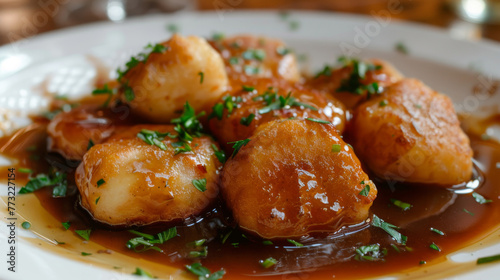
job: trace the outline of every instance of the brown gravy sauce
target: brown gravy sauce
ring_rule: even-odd
[[[370,211],[386,221],[400,227],[400,232],[408,237],[407,245],[394,248],[390,244],[398,245],[389,235],[379,228],[370,227],[366,224],[345,228],[334,234],[310,236],[295,240],[302,243],[305,247],[296,247],[284,240],[273,241],[274,245],[263,245],[261,239],[249,235],[237,229],[232,229],[233,223],[221,201],[198,217],[170,224],[156,225],[138,229],[147,233],[157,233],[175,225],[178,231],[178,236],[162,245],[163,252],[150,251],[137,253],[126,248],[126,242],[136,236],[124,230],[110,229],[95,223],[78,205],[78,193],[73,181],[69,183],[68,196],[63,198],[52,198],[52,188],[48,187],[34,193],[43,207],[59,222],[71,221],[71,230],[92,228],[91,241],[124,255],[182,269],[186,265],[199,260],[188,258],[189,252],[194,250],[188,243],[204,238],[208,240],[208,257],[200,259],[203,265],[214,271],[224,268],[228,279],[249,279],[259,275],[266,275],[270,279],[290,279],[363,278],[395,273],[412,268],[427,265],[419,262],[439,262],[445,260],[445,256],[480,240],[500,227],[500,189],[498,185],[500,178],[500,170],[495,164],[500,161],[500,145],[493,141],[486,141],[474,135],[470,135],[478,172],[476,179],[485,182],[473,181],[468,185],[478,187],[474,190],[493,202],[486,204],[478,204],[471,195],[472,189],[465,186],[450,188],[399,183],[391,186],[385,181],[375,181],[379,194]],[[46,153],[46,121],[37,118],[34,123],[11,136],[0,139],[0,153],[15,160],[14,168],[27,167],[38,173],[45,173],[49,170],[47,162],[75,167],[75,162],[67,162],[55,155]],[[354,259],[356,247],[376,243],[388,251],[384,261],[358,261]],[[391,204],[390,199],[396,199],[412,204],[412,209],[404,211]],[[276,265],[266,270],[258,262],[269,257],[279,260]],[[16,172],[17,185],[23,185],[28,179],[28,174]],[[65,231],[59,224],[51,224],[52,231]],[[5,180],[8,170],[0,170],[0,179]],[[445,233],[442,237],[429,229],[435,228]],[[49,223],[43,220],[31,221],[33,225]],[[429,246],[434,242],[442,251],[433,250]],[[222,243],[223,237],[230,232],[229,237]],[[68,179],[73,176],[70,168]]]

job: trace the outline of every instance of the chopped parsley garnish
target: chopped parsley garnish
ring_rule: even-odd
[[[59,94],[55,96],[54,95],[54,99],[59,100],[68,100],[68,95],[63,94]]]
[[[251,113],[246,117],[242,117],[240,120],[240,124],[244,125],[245,126],[249,126],[255,117],[255,114]]]
[[[260,99],[264,100],[267,106],[258,110],[258,114],[264,114],[272,111],[273,110],[278,110],[283,108],[296,106],[297,107],[304,107],[312,110],[317,112],[318,109],[310,105],[304,103],[298,102],[295,98],[291,96],[291,92],[288,93],[286,97],[281,96],[274,92],[268,90],[262,95],[258,96],[253,100],[255,101]]]
[[[264,101],[266,105],[270,105],[273,101],[277,100],[277,92],[273,91],[273,87],[268,87],[266,91],[262,94],[258,96],[252,98],[253,101],[258,101],[262,100]]]
[[[276,53],[282,56],[286,55],[287,54],[291,53],[291,50],[283,46],[278,46],[276,49]]]
[[[410,209],[412,206],[411,204],[404,202],[401,201],[396,199],[392,199],[390,200],[392,204],[400,208],[405,211]]]
[[[208,268],[204,267],[201,263],[197,262],[190,265],[185,266],[188,271],[199,277],[198,279],[201,280],[215,280],[222,279],[223,275],[225,274],[225,270],[220,270],[216,272],[212,273],[211,272]]]
[[[67,192],[67,183],[63,183],[65,184],[58,184],[54,186],[52,194],[53,197],[65,197]]]
[[[70,228],[71,224],[68,220],[67,222],[62,222],[62,226],[66,229],[64,230],[68,230]]]
[[[427,264],[426,263],[426,261],[422,260],[418,263],[421,265]]]
[[[178,25],[172,23],[167,25],[167,30],[172,33],[178,33],[180,29]]]
[[[341,151],[341,145],[339,144],[333,144],[332,147],[332,152],[337,153]]]
[[[376,65],[354,59],[343,57],[339,58],[339,62],[343,63],[345,67],[353,67],[349,78],[342,80],[341,85],[337,90],[338,93],[344,91],[359,95],[367,94],[367,98],[369,98],[373,95],[381,93],[382,89],[376,82],[366,85],[360,82],[366,78],[366,74],[368,71],[372,71],[380,69],[381,67],[380,65]]]
[[[173,139],[177,138],[180,141],[171,143],[171,146],[175,148],[174,153],[176,155],[180,153],[192,151],[191,147],[189,144],[193,139],[193,137],[201,137],[202,126],[198,119],[206,113],[202,112],[196,116],[194,109],[186,102],[182,115],[178,118],[171,120],[172,123],[177,125],[173,128],[178,134],[173,136],[170,132],[162,133],[155,131],[143,129],[136,136],[148,144],[156,146],[163,150],[167,149],[165,144],[162,142],[167,136]]]
[[[89,148],[91,148],[95,145],[92,139],[89,139],[89,141],[87,147],[87,151],[91,149]]]
[[[192,180],[192,183],[195,188],[202,192],[206,191],[206,187],[207,181],[204,177],[203,179],[196,179]]]
[[[200,239],[188,244],[188,245],[196,247],[197,250],[195,251],[190,251],[189,256],[190,258],[194,258],[205,257],[208,255],[208,246],[203,246],[207,240],[208,239]]]
[[[257,67],[252,66],[248,65],[246,65],[245,64],[244,69],[245,74],[250,75],[255,75],[259,73],[260,73],[260,69]]]
[[[212,108],[212,112],[209,118],[217,117],[218,120],[222,120],[224,108],[224,103],[216,103]]]
[[[97,205],[100,199],[100,195],[95,201],[96,206]]]
[[[391,243],[391,247],[397,252],[400,253],[400,249],[396,246],[398,245],[392,244]]]
[[[403,42],[399,42],[395,45],[395,49],[398,53],[399,52],[403,54],[409,54],[408,48],[406,46]]]
[[[367,197],[369,194],[370,190],[370,186],[367,184],[361,191],[360,193],[359,191],[359,195]]]
[[[237,57],[232,57],[229,59],[229,63],[232,65],[238,64],[239,62],[239,58]]]
[[[95,89],[92,91],[92,95],[108,95],[108,97],[107,99],[102,106],[105,107],[107,107],[112,98],[112,97],[115,93],[115,90],[109,88],[107,84],[104,84],[102,88],[99,88]]]
[[[17,170],[22,173],[33,173],[32,169],[26,168],[18,168]]]
[[[31,193],[40,189],[44,187],[50,186],[54,186],[53,191],[53,197],[57,197],[66,196],[67,184],[66,174],[59,171],[55,171],[48,175],[44,174],[38,174],[35,178],[31,178],[25,186],[19,190],[19,194]]]
[[[129,232],[139,236],[142,237],[146,238],[147,239],[154,239],[154,235],[143,233],[133,230],[129,230]]]
[[[232,233],[233,231],[232,229],[224,235],[221,240],[222,244],[224,244]]]
[[[153,45],[149,44],[144,48],[148,52],[141,52],[136,56],[132,56],[129,61],[125,64],[125,68],[123,70],[119,68],[116,71],[118,75],[117,80],[121,85],[124,91],[124,95],[127,101],[131,101],[135,99],[135,95],[132,88],[128,84],[128,80],[125,79],[126,74],[132,69],[140,63],[146,63],[146,62],[152,53],[164,53],[168,48],[161,44],[157,44]],[[113,92],[111,92],[109,97],[104,106],[108,104]]]
[[[475,263],[479,264],[483,264],[492,262],[496,261],[500,261],[500,254],[496,255],[486,257],[478,258],[477,262]]]
[[[143,252],[149,250],[155,250],[159,252],[163,252],[164,251],[154,244],[162,244],[167,241],[177,236],[177,232],[176,227],[172,227],[167,230],[154,235],[147,234],[143,233],[133,230],[129,230],[129,232],[139,236],[129,240],[126,244],[127,248],[135,251],[136,252]]]
[[[242,55],[242,57],[246,60],[255,60],[262,61],[264,60],[266,56],[266,52],[264,50],[260,49],[247,49]]]
[[[208,248],[207,246],[203,246],[199,251],[190,251],[189,256],[190,258],[194,258],[205,257],[208,255]]]
[[[472,195],[476,202],[480,204],[485,204],[493,202],[491,201],[493,200],[488,200],[486,199],[481,195],[475,192],[473,192]]]
[[[224,110],[225,108],[227,111],[228,115],[231,114],[236,107],[238,103],[242,102],[242,101],[241,97],[228,96],[224,96],[226,97],[223,97],[222,103],[216,103],[212,108],[212,112],[209,116],[209,119],[215,117],[219,120],[221,120],[223,116]]]
[[[234,150],[231,156],[233,159],[242,147],[247,145],[250,140],[251,139],[243,139],[245,140],[241,140],[233,142],[228,142],[228,144],[235,144],[232,147]]]
[[[306,118],[306,120],[319,123],[324,124],[330,124],[331,122],[319,119],[311,118]]]
[[[218,149],[218,148],[215,144],[211,144],[212,149],[213,149],[216,156],[220,163],[224,164],[226,161],[226,156],[224,152],[224,151]]]
[[[291,239],[287,239],[288,242],[296,246],[296,247],[300,247],[304,246],[304,245],[296,241]]]
[[[384,106],[388,105],[388,101],[387,100],[383,100],[379,102],[379,106],[382,107],[386,107]]]
[[[290,30],[295,31],[299,29],[300,25],[300,23],[298,21],[294,20],[289,22],[289,26]]]
[[[433,242],[434,243],[430,244],[429,248],[430,246],[430,248],[439,252],[442,250]]]
[[[316,72],[315,79],[316,79],[320,77],[321,76],[331,76],[332,74],[332,68],[330,66],[326,65],[325,65],[323,69],[317,73]]]
[[[200,84],[202,84],[204,80],[204,72],[201,72],[201,70],[198,74],[200,77]]]
[[[146,271],[138,267],[137,267],[135,272],[133,273],[132,274],[132,275],[143,276],[150,278],[154,278],[153,275]]]
[[[119,68],[116,70],[118,75],[117,81],[121,83],[124,83],[123,79],[126,74],[132,69],[140,63],[144,63],[148,60],[149,56],[153,53],[162,53],[166,51],[167,49],[168,48],[160,44],[156,44],[154,45],[148,44],[144,49],[149,51],[147,52],[142,52],[140,53],[136,56],[132,56],[128,62],[126,62],[124,71]]]
[[[468,214],[472,216],[476,215],[475,214],[471,212],[464,208],[463,207],[463,211]]]
[[[207,240],[208,239],[199,239],[201,240],[197,240],[193,242],[194,246],[199,247],[203,245]]]
[[[225,38],[225,34],[220,32],[215,32],[214,34],[213,32],[212,39],[215,41],[219,41]]]
[[[91,231],[91,229],[86,229],[88,230],[75,230],[75,234],[76,233],[85,240],[88,241],[90,237]]]
[[[226,97],[224,100],[224,106],[227,110],[229,114],[232,113],[235,107],[235,102],[234,102],[232,97]]]
[[[381,219],[377,216],[373,215],[372,223],[371,224],[372,226],[380,228],[387,232],[394,240],[400,244],[405,245],[407,240],[407,237],[398,232],[399,231],[395,230],[400,228],[396,226],[386,222]]]
[[[81,252],[82,257],[83,256],[87,256],[92,255],[91,253],[83,252]]]
[[[171,143],[171,146],[175,148],[174,151],[174,155],[176,155],[180,153],[184,153],[192,151],[192,150],[191,146],[188,143],[184,142],[179,142],[181,141],[177,142]]]
[[[377,244],[371,244],[373,245],[362,246],[358,248],[356,248],[356,254],[355,259],[359,261],[365,260],[368,261],[384,261],[383,257],[384,258],[387,254],[387,250],[384,248],[381,252],[379,245]]]
[[[25,229],[29,229],[31,226],[32,225],[28,222],[26,221],[22,223],[22,227]]]
[[[263,243],[261,244],[266,245],[273,245],[273,242],[269,240],[265,240],[261,242]]]
[[[431,227],[430,230],[442,236],[446,235],[444,233],[444,232],[441,231],[437,229]]]
[[[104,184],[105,184],[105,180],[101,178],[101,180],[100,178],[97,182],[97,187],[99,187]]]
[[[130,102],[134,100],[135,98],[135,94],[130,86],[129,87],[127,82],[126,84],[123,85],[124,89],[124,94],[126,101]]]
[[[165,138],[165,136],[170,136],[170,133],[161,133],[157,131],[154,131],[146,129],[142,129],[137,135],[137,137],[145,142],[150,145],[154,145],[161,149],[162,150],[167,150],[166,145],[162,142]]]
[[[261,260],[260,263],[262,267],[267,269],[268,268],[269,268],[273,266],[277,263],[277,260],[271,257],[270,257],[265,260]]]
[[[243,85],[242,88],[242,90],[247,92],[251,92],[255,90],[255,87],[251,86],[249,86]]]

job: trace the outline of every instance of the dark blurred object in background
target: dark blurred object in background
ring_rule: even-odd
[[[357,1],[327,0],[239,0],[213,1],[215,0],[198,0],[198,8],[203,10],[208,9],[217,9],[216,4],[225,3],[234,6],[238,9],[274,9],[297,10],[310,10],[331,11],[352,13],[361,14],[369,14],[374,11],[387,10],[388,5],[401,4],[403,7],[403,12],[395,16],[396,17],[409,20],[415,20],[420,21],[435,18],[442,12],[443,0],[359,0]]]
[[[424,23],[449,29],[452,36],[470,39],[489,38],[500,42],[500,26],[494,24],[500,22],[500,0],[360,0],[356,1],[334,0],[0,0],[0,45],[5,44],[51,30],[98,21],[107,21],[120,22],[126,18],[144,14],[165,13],[193,10],[246,9],[307,10],[344,12],[369,15],[385,9],[396,2],[403,7],[403,11],[395,16],[401,19]]]
[[[0,45],[8,43],[24,38],[48,31],[98,21],[108,21],[120,22],[126,18],[144,14],[161,13],[171,13],[186,9],[193,9],[195,2],[183,0],[0,0]]]

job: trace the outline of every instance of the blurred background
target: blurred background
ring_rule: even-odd
[[[343,12],[357,14],[368,14],[383,10],[393,3],[398,3],[405,7],[403,11],[396,16],[400,19],[427,24],[447,29],[453,37],[475,40],[482,38],[487,38],[500,42],[500,0],[360,0],[356,1],[336,0],[0,0],[0,46],[23,38],[58,29],[99,21],[110,21],[119,23],[127,18],[147,14],[170,13],[200,10],[241,9],[309,10]]]

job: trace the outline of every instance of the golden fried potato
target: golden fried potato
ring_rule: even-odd
[[[229,145],[226,143],[248,138],[253,135],[258,126],[270,121],[280,119],[297,118],[301,119],[310,118],[315,118],[330,121],[341,133],[344,129],[346,116],[344,106],[340,102],[324,93],[314,91],[299,85],[291,85],[287,83],[279,82],[268,79],[251,79],[244,87],[239,87],[228,95],[233,100],[234,108],[229,110],[227,105],[219,116],[212,116],[209,122],[209,128],[212,133],[219,141],[226,151],[230,151],[232,144]],[[286,106],[281,106],[279,99],[280,97],[287,101]],[[253,113],[254,119],[245,124],[245,120]],[[223,100],[229,98],[226,96],[220,102],[220,106],[226,104]],[[272,110],[265,110],[271,106],[278,106]],[[287,97],[290,92],[290,97]]]
[[[367,99],[367,92],[365,91],[358,93],[342,90],[342,84],[348,82],[354,70],[353,63],[350,63],[338,69],[332,69],[309,79],[306,83],[308,86],[328,92],[343,103],[348,109],[352,109],[362,102]],[[354,79],[359,85],[369,85],[375,82],[377,83],[381,92],[386,87],[402,79],[403,75],[396,70],[390,63],[381,60],[371,59],[360,63],[375,65],[376,69],[367,70],[363,79]]]
[[[300,73],[295,56],[286,46],[281,40],[273,39],[265,37],[248,35],[239,35],[232,37],[219,39],[210,41],[213,47],[218,50],[224,60],[229,78],[234,81],[241,81],[245,82],[249,77],[260,77],[282,79],[291,82],[297,82],[300,78]]]
[[[162,142],[167,146],[165,151],[154,145],[150,145],[136,136],[143,128],[163,133],[168,131],[175,135],[174,126],[170,125],[138,125],[130,128],[126,131],[118,133],[104,143],[96,145],[87,152],[76,172],[75,178],[81,197],[81,205],[98,221],[111,225],[122,225],[129,226],[150,224],[155,222],[168,221],[185,218],[198,213],[208,206],[216,197],[218,193],[218,175],[222,164],[217,159],[211,146],[214,142],[207,136],[193,139],[191,144],[192,152],[174,154],[174,147],[170,144],[179,140],[166,136]],[[206,180],[206,191],[200,191],[193,185],[193,180]]]
[[[68,112],[62,112],[58,114],[52,119],[47,128],[48,138],[48,151],[52,152],[56,152],[68,159],[75,160],[81,160],[86,152],[91,139],[94,144],[100,143],[109,137],[117,129],[116,120],[116,115],[108,110],[104,109],[99,105],[83,105]]]
[[[155,123],[165,123],[177,116],[178,112],[182,110],[186,100],[198,112],[204,110],[222,96],[228,85],[228,80],[223,61],[218,53],[203,39],[195,36],[183,37],[179,35],[175,35],[168,41],[161,44],[167,48],[163,53],[151,53],[145,63],[139,63],[126,74],[123,80],[127,82],[135,94],[135,98],[129,102],[123,97],[124,101],[129,103],[135,113]]]
[[[363,171],[358,160],[351,149],[341,138],[332,124],[322,124],[307,120],[280,120],[267,123],[259,127],[246,146],[241,147],[235,157],[227,161],[221,177],[221,187],[224,198],[235,219],[242,228],[266,238],[301,236],[316,231],[334,231],[345,225],[360,223],[368,217],[369,209],[377,193],[376,187]],[[370,186],[366,196],[360,193],[366,186]]]
[[[472,170],[472,152],[468,138],[461,129],[451,101],[447,96],[437,93],[416,79],[404,79],[388,88],[382,95],[367,101],[358,107],[354,112],[354,117],[352,121],[352,141],[356,153],[370,168],[377,175],[385,179],[393,179],[410,182],[449,185],[461,183],[470,179]]]

